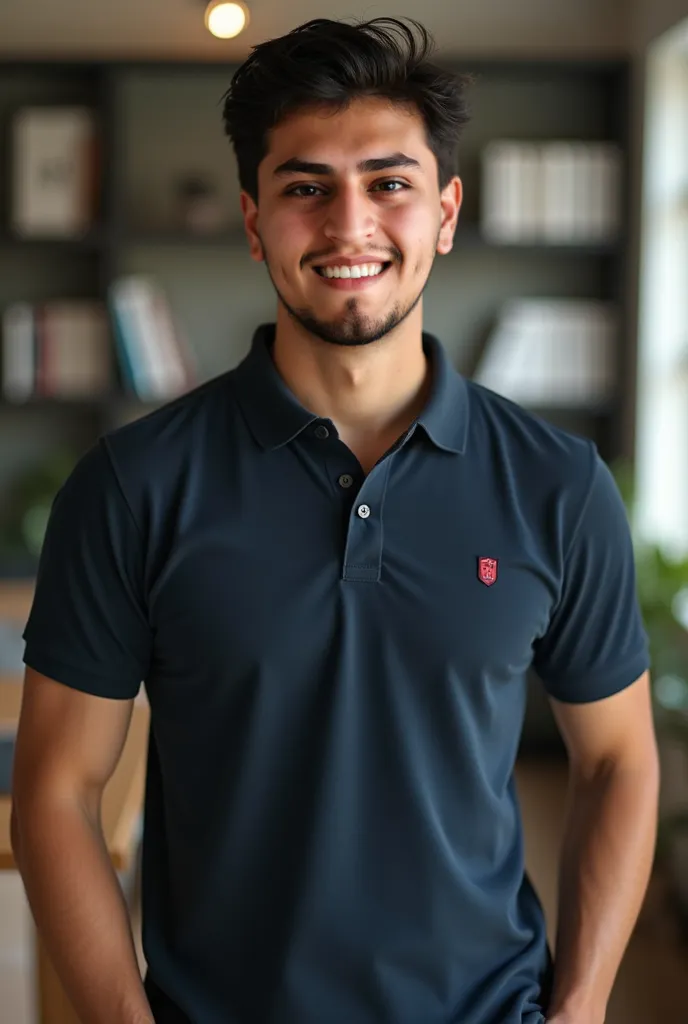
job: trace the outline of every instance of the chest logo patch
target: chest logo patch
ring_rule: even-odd
[[[481,582],[487,586],[491,586],[497,581],[498,573],[498,560],[493,558],[485,557],[480,557],[478,560],[478,577]]]

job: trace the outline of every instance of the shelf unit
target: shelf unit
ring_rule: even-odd
[[[0,173],[0,310],[12,300],[38,301],[54,298],[104,298],[109,282],[120,273],[152,273],[166,290],[174,313],[196,355],[202,380],[224,371],[244,357],[255,324],[274,317],[274,294],[263,268],[249,261],[238,205],[239,190],[233,154],[222,132],[220,102],[234,69],[226,64],[186,62],[18,60],[0,56],[0,167],[10,170],[9,127],[13,111],[28,104],[87,103],[96,110],[101,125],[103,178],[97,222],[85,237],[64,241],[15,238],[9,229],[9,173]],[[492,327],[501,303],[515,297],[599,298],[616,302],[620,312],[617,394],[603,407],[537,410],[554,421],[596,439],[605,458],[632,454],[623,430],[627,417],[636,340],[629,335],[625,293],[627,244],[489,244],[479,230],[480,154],[489,140],[504,137],[541,141],[557,138],[615,142],[628,154],[630,68],[627,60],[503,60],[456,56],[444,62],[476,77],[471,92],[472,119],[460,149],[460,170],[466,194],[453,252],[437,260],[425,293],[425,325],[442,339],[459,369],[467,373],[476,348]],[[99,433],[136,413],[136,401],[116,390],[101,399],[68,401],[42,399],[22,404],[0,402],[0,495],[8,493],[15,475],[62,442],[84,451]],[[183,173],[203,173],[214,179],[228,216],[227,227],[215,236],[192,236],[175,223],[174,184]],[[0,574],[17,571],[0,563]]]

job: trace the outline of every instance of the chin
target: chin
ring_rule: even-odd
[[[284,294],[275,289],[281,306],[295,324],[308,334],[329,344],[344,347],[362,347],[372,344],[387,335],[407,317],[419,300],[420,296],[406,308],[397,301],[385,309],[379,299],[368,302],[364,295],[350,296],[333,294],[333,298],[344,300],[335,302],[323,301],[323,296],[318,296],[317,301],[312,303],[305,302],[301,305],[287,301]]]
[[[374,343],[382,338],[396,327],[400,319],[396,310],[386,316],[376,317],[365,316],[354,321],[345,319],[319,318],[310,309],[291,313],[292,318],[309,334],[329,344],[345,347],[363,347]]]

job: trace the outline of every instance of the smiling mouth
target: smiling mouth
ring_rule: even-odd
[[[377,278],[383,275],[391,265],[391,261],[386,261],[380,264],[363,264],[354,266],[330,267],[313,267],[314,271],[321,277],[327,280],[357,280]]]

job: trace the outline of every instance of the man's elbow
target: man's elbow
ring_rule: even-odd
[[[635,788],[638,795],[644,794],[649,802],[653,807],[658,804],[661,784],[661,766],[660,755],[656,741],[653,737],[644,742],[636,745],[634,749],[627,751],[625,755],[611,761],[610,767],[612,774],[617,773],[617,777],[632,779]]]
[[[649,791],[658,793],[661,785],[661,761],[656,734],[653,728],[649,735],[634,745],[634,749],[629,752],[627,760],[636,765],[637,771]]]
[[[639,794],[644,794],[651,800],[658,801],[661,782],[661,760],[656,740],[654,735],[632,743],[624,744],[623,748],[607,752],[603,755],[579,764],[574,759],[570,765],[572,780],[584,786],[591,785],[595,788],[601,784],[618,782],[631,784]]]
[[[646,783],[651,795],[653,811],[658,815],[659,809],[661,782],[661,763],[658,749],[655,743],[652,753],[648,757],[648,761],[646,771]]]
[[[647,767],[648,781],[658,792],[661,784],[661,763],[658,745],[654,738],[647,756]]]

